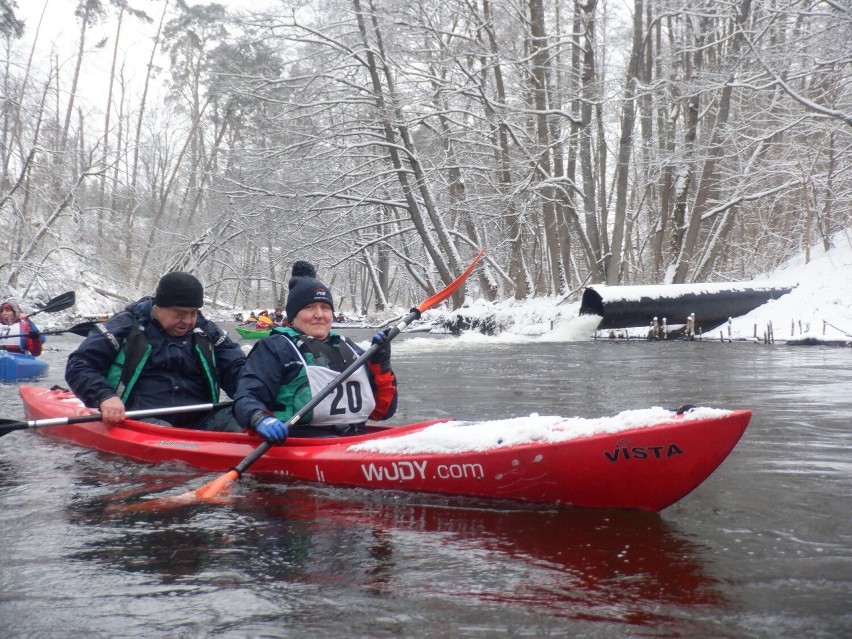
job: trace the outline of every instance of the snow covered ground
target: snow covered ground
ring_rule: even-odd
[[[772,279],[798,282],[798,286],[790,293],[768,303],[743,316],[732,319],[731,331],[733,338],[748,338],[753,336],[755,325],[760,331],[771,322],[776,340],[800,339],[806,337],[829,340],[852,339],[852,229],[836,234],[832,239],[832,248],[825,252],[821,245],[812,248],[809,262],[805,265],[803,256],[792,260],[770,275]]]
[[[780,268],[755,280],[755,285],[765,281],[768,286],[778,283],[797,284],[792,292],[768,303],[719,327],[704,327],[703,339],[729,338],[735,340],[762,339],[770,326],[775,341],[809,338],[826,341],[852,340],[852,229],[834,235],[831,248],[826,252],[820,244],[810,250],[810,260],[806,264],[803,255],[790,260]],[[496,313],[497,323],[506,328],[493,338],[471,332],[463,335],[461,339],[471,341],[523,341],[530,338],[539,341],[568,341],[589,339],[594,333],[599,318],[579,315],[579,302],[559,305],[560,298],[539,298],[522,302],[510,300],[493,305],[478,300],[463,310],[467,317],[489,317]],[[647,326],[628,331],[630,337],[645,337]],[[695,285],[697,293],[704,285]],[[426,318],[438,316],[435,312]]]

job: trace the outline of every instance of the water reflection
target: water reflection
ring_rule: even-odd
[[[162,584],[216,583],[219,587],[300,583],[391,598],[455,597],[542,612],[558,617],[649,626],[665,621],[673,608],[725,605],[725,598],[703,564],[701,550],[657,514],[569,509],[547,511],[482,508],[481,504],[441,500],[431,503],[408,496],[341,489],[257,483],[229,505],[196,507],[164,513],[133,513],[117,517],[110,506],[129,494],[115,495],[75,505],[68,513],[76,525],[102,528],[100,535],[85,534],[86,544],[74,558],[105,564],[120,570],[158,575]]]
[[[659,621],[657,606],[722,605],[725,599],[703,567],[699,550],[657,514],[573,509],[548,511],[495,509],[414,503],[393,498],[365,498],[357,503],[332,496],[318,496],[315,492],[299,491],[263,501],[263,511],[273,517],[328,518],[347,530],[362,528],[373,531],[375,537],[382,540],[382,552],[377,554],[376,572],[385,575],[393,572],[380,564],[389,560],[388,538],[402,545],[439,545],[441,552],[432,555],[430,568],[442,590],[452,583],[464,596],[547,609],[553,615],[600,620],[615,615],[622,621],[643,624]],[[396,585],[392,579],[386,583],[388,595],[396,591]],[[492,582],[475,577],[478,573],[496,577]],[[517,579],[518,574],[526,576],[532,568],[532,578]],[[451,576],[445,570],[458,571]]]

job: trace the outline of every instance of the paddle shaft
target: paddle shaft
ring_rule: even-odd
[[[96,326],[99,322],[91,321],[86,321],[65,329],[58,329],[41,331],[25,333],[24,335],[30,337],[37,337],[41,335],[55,335],[67,333],[73,333],[77,335],[85,337],[92,328]]]
[[[16,430],[82,423],[103,421],[103,416],[98,413],[71,417],[52,418],[24,421],[0,420],[0,435]],[[233,401],[224,401],[226,402],[199,404],[129,411],[125,412],[126,419],[157,416],[162,415],[209,410],[220,407],[231,405]]]

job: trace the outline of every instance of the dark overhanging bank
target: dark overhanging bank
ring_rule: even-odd
[[[612,286],[598,285],[585,287],[581,303],[579,315],[596,315],[602,318],[597,329],[615,329],[647,326],[656,318],[661,322],[665,319],[669,325],[685,324],[689,316],[694,313],[696,327],[702,327],[706,331],[721,325],[731,318],[744,315],[771,300],[776,299],[792,291],[796,285],[782,286],[749,282],[728,282],[724,283],[629,286]]]

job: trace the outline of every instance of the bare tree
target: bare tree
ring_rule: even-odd
[[[842,3],[636,0],[625,8],[612,0],[553,2],[545,0],[284,0],[272,11],[234,15],[228,6],[164,2],[158,25],[150,24],[151,52],[145,73],[132,77],[118,47],[132,12],[135,25],[149,26],[128,1],[86,0],[56,9],[78,17],[79,35],[68,73],[55,50],[42,70],[35,63],[44,41],[21,53],[9,0],[0,3],[8,59],[2,67],[2,152],[3,274],[27,285],[33,281],[21,258],[59,269],[58,254],[84,255],[88,267],[142,289],[165,268],[193,269],[203,275],[218,299],[234,304],[282,298],[293,259],[311,259],[326,271],[338,294],[361,311],[386,308],[451,281],[481,244],[489,246],[488,259],[468,282],[468,291],[489,298],[568,294],[590,281],[612,284],[748,278],[850,225],[850,159],[852,14]],[[94,26],[101,19],[112,42],[112,78],[103,104],[88,105],[79,93]],[[168,56],[169,100],[160,106],[149,99],[163,43]],[[121,249],[98,237],[98,220],[105,214],[122,215]]]

